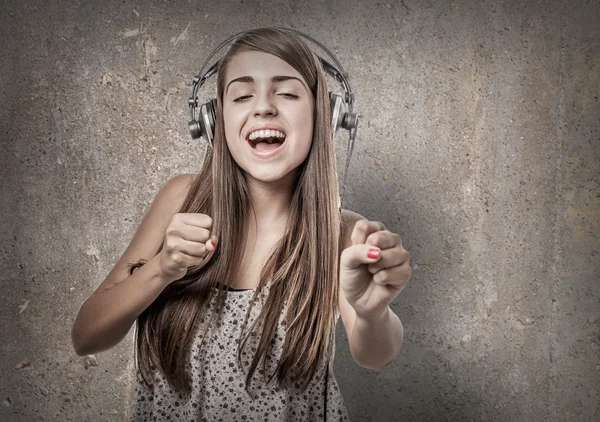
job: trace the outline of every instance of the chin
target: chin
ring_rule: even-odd
[[[293,179],[298,167],[289,170],[277,171],[270,171],[267,169],[263,172],[250,171],[246,171],[246,175],[251,177],[256,180],[265,183],[274,183],[279,182],[284,180],[282,179]]]
[[[275,183],[282,180],[285,176],[279,173],[275,174],[273,173],[265,174],[247,173],[247,175],[258,181],[265,183]]]

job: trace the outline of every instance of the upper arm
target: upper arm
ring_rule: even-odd
[[[142,219],[130,243],[103,282],[98,286],[97,290],[107,289],[129,277],[130,264],[136,263],[141,259],[148,260],[152,258],[162,244],[166,230],[173,215],[178,212],[186,197],[191,183],[195,174],[182,174],[173,177],[164,184],[156,195],[148,210]]]
[[[340,283],[339,290],[339,305],[340,313],[347,335],[348,341],[349,341],[356,317],[356,312],[346,299],[345,295],[343,292]],[[356,222],[365,218],[359,214],[349,210],[343,210],[342,217],[343,221],[342,228],[344,232],[343,235],[343,245],[340,254],[343,250],[352,245],[351,238],[352,231]]]

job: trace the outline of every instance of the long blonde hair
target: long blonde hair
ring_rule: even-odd
[[[244,245],[247,234],[242,224],[250,214],[252,206],[243,172],[231,155],[225,139],[222,106],[226,70],[233,56],[242,51],[262,51],[279,57],[297,70],[311,89],[315,102],[312,146],[306,160],[299,166],[285,231],[261,271],[259,283],[254,293],[242,327],[247,325],[251,309],[268,281],[269,293],[259,315],[238,345],[238,364],[244,346],[251,332],[258,326],[262,328],[255,354],[246,379],[246,390],[258,365],[262,359],[264,372],[269,347],[275,336],[280,315],[285,302],[285,339],[276,370],[269,378],[269,383],[276,375],[279,388],[295,383],[305,390],[322,362],[330,359],[334,338],[339,289],[339,261],[342,231],[335,158],[332,135],[330,104],[327,84],[321,62],[300,38],[287,31],[268,27],[247,31],[235,40],[218,66],[216,124],[213,150],[207,149],[201,170],[193,181],[188,194],[179,212],[205,213],[213,218],[213,233],[220,239],[216,250],[199,266],[189,268],[185,276],[167,286],[156,299],[137,319],[136,352],[144,382],[149,385],[145,374],[158,367],[175,391],[187,393],[191,390],[185,363],[206,304],[216,294],[213,316],[222,311],[227,291],[220,280],[230,280],[236,273],[244,251],[238,245]],[[147,261],[141,260],[131,266],[131,273]]]

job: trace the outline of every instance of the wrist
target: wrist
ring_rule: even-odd
[[[384,322],[389,318],[389,314],[391,310],[388,304],[383,310],[365,313],[359,314],[357,311],[356,315],[356,319],[364,322],[371,323],[375,323],[375,324]]]
[[[160,256],[161,255],[157,254],[148,261],[145,265],[147,265],[150,267],[152,278],[162,285],[163,287],[167,286],[175,280],[177,279],[172,276],[164,272],[160,264]]]

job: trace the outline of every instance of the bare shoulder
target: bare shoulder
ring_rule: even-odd
[[[196,175],[192,174],[181,174],[172,177],[166,181],[157,193],[146,215],[142,221],[144,225],[143,229],[148,229],[147,225],[144,224],[147,219],[156,219],[152,217],[160,216],[164,225],[174,214],[178,212],[180,207],[182,206],[189,191],[192,186],[193,181]]]
[[[184,174],[176,175],[169,179],[161,190],[163,190],[169,195],[173,195],[183,199],[186,197],[191,187],[194,180],[197,175],[190,173],[186,173]],[[178,201],[180,206],[182,201]]]
[[[197,174],[187,173],[174,176],[167,180],[163,188],[166,188],[168,192],[175,193],[173,194],[179,195],[183,193],[187,194],[190,187]]]

